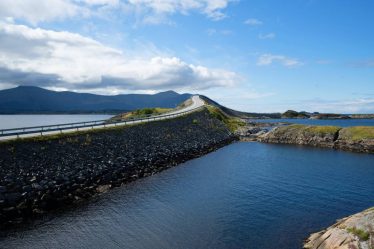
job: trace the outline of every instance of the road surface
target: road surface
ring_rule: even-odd
[[[18,135],[18,138],[22,138],[39,136],[44,135],[50,135],[62,133],[67,133],[72,132],[81,131],[111,127],[129,125],[150,122],[154,121],[174,118],[189,112],[192,112],[201,107],[204,106],[204,101],[197,95],[191,96],[192,104],[183,108],[169,112],[165,114],[154,116],[140,120],[128,121],[121,122],[109,124],[99,124],[87,127],[75,127],[61,128],[61,129],[56,126],[56,130],[50,131],[45,130],[41,132],[40,129],[29,129],[28,133],[28,128],[20,128],[16,130],[12,131],[2,131],[0,130],[0,140],[8,140],[17,138],[17,135],[5,136],[1,134],[6,134],[12,132],[22,132],[25,130],[26,134]]]

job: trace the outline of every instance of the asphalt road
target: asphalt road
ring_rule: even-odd
[[[62,133],[66,133],[79,131],[83,131],[102,128],[120,126],[136,124],[156,121],[159,120],[170,119],[184,114],[187,112],[191,112],[200,107],[204,106],[204,101],[197,95],[192,96],[192,104],[183,108],[163,114],[151,117],[147,119],[143,120],[129,121],[112,124],[98,125],[92,127],[74,128],[55,131],[46,131],[41,134],[40,132],[36,133],[37,132],[27,134],[19,135],[20,138],[32,137],[44,135],[50,135]],[[0,137],[0,140],[8,140],[17,138],[17,136],[7,136],[3,137]],[[20,132],[22,129],[20,127]]]

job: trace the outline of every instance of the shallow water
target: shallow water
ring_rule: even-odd
[[[9,237],[0,239],[0,248],[174,248],[216,248],[291,249],[301,248],[302,241],[311,233],[321,229],[335,222],[335,220],[362,210],[374,205],[374,155],[351,153],[327,149],[255,143],[235,143],[207,155],[152,176],[113,190],[86,206],[63,214],[33,229],[13,233]]]
[[[328,125],[344,127],[357,126],[374,126],[374,119],[333,119],[329,120],[311,119],[254,119],[250,121],[257,122],[265,123],[286,122],[299,124],[314,125]]]
[[[0,115],[0,129],[8,129],[26,127],[40,126],[49,125],[61,124],[79,122],[91,121],[100,120],[104,120],[113,116],[111,115],[89,114],[84,115],[80,114],[70,114],[68,115]]]

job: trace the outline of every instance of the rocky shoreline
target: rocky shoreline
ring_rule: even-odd
[[[304,248],[307,249],[369,249],[374,248],[374,208],[371,208],[364,211],[337,221],[337,223],[322,231],[313,234],[305,241]]]
[[[173,120],[160,121],[132,126],[105,129],[98,131],[93,131],[34,139],[28,139],[0,144],[0,227],[5,228],[29,221],[48,212],[88,200],[93,197],[112,188],[140,178],[152,175],[168,168],[210,152],[237,140],[236,136],[229,131],[223,122],[213,117],[206,109]]]
[[[270,143],[304,145],[337,149],[348,151],[366,153],[374,153],[374,127],[366,127],[362,126],[341,128],[336,126],[317,126],[280,123],[249,123],[244,127],[242,127],[236,132],[242,141],[256,141]]]

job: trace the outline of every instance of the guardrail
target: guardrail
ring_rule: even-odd
[[[62,133],[65,131],[79,131],[80,129],[89,128],[93,129],[96,128],[101,128],[112,127],[131,124],[149,122],[158,120],[169,119],[175,117],[181,116],[198,110],[203,108],[205,106],[200,106],[190,110],[169,114],[163,114],[155,116],[150,115],[142,118],[132,118],[124,120],[118,121],[102,120],[90,121],[71,123],[59,124],[42,126],[24,127],[20,128],[4,129],[0,130],[0,138],[13,137],[19,138],[23,135],[38,135],[42,136],[47,133],[56,132]]]

